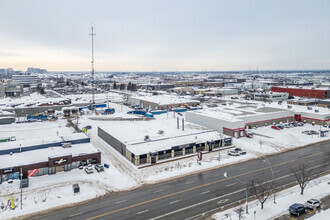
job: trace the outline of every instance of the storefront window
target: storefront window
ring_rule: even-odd
[[[56,168],[54,167],[49,167],[49,174],[55,174],[56,172]]]
[[[71,164],[65,164],[64,169],[64,171],[70,171],[71,169]]]

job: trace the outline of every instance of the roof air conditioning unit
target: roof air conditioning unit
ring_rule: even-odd
[[[315,112],[319,112],[319,110],[315,109]]]
[[[62,143],[62,147],[65,148],[71,148],[72,147],[71,142],[66,142],[68,143]]]
[[[150,139],[149,135],[147,135],[144,137],[144,141],[150,141]]]

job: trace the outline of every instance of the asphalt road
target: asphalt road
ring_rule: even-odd
[[[203,219],[204,214],[239,201],[245,201],[245,186],[241,183],[233,178],[234,177],[242,181],[250,183],[252,178],[257,177],[263,182],[272,182],[272,177],[271,172],[267,163],[261,159],[257,159],[193,175],[167,182],[146,187],[142,189],[129,192],[120,195],[102,199],[97,201],[52,213],[34,219],[44,219],[51,220],[66,219],[75,220],[86,219],[90,220],[95,219],[132,219],[136,220],[143,219]],[[294,182],[295,180],[290,171],[291,167],[303,161],[306,163],[318,173],[324,172],[329,170],[330,152],[329,148],[330,142],[325,142],[308,147],[299,149],[281,154],[268,157],[268,159],[272,165],[276,181],[276,185],[279,189],[284,185]],[[229,175],[226,179],[224,176],[224,171]]]

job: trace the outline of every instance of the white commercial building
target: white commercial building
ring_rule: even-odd
[[[327,108],[304,106],[297,106],[287,105],[285,101],[281,104],[277,103],[252,103],[243,102],[241,103],[232,103],[212,108],[204,108],[203,110],[191,111],[185,113],[185,117],[187,121],[216,130],[221,133],[238,138],[245,135],[245,129],[255,127],[266,126],[279,123],[285,123],[293,121],[311,123],[311,124],[326,125],[330,124],[330,112]]]

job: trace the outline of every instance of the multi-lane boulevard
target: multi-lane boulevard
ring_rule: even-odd
[[[272,182],[272,177],[271,172],[267,163],[262,158],[220,168],[201,173],[146,187],[141,189],[128,192],[122,194],[66,209],[35,218],[36,219],[54,220],[63,219],[86,219],[90,220],[95,219],[132,219],[136,220],[141,219],[189,219],[202,218],[206,214],[219,209],[224,206],[229,206],[245,199],[245,186],[233,177],[245,182],[250,182],[253,177],[257,177],[264,182]],[[305,161],[316,173],[323,173],[329,171],[330,149],[330,142],[324,142],[307,147],[267,157],[273,169],[277,187],[280,188],[287,184],[293,183],[295,180],[291,172],[291,167]],[[227,178],[222,174],[227,173]]]

